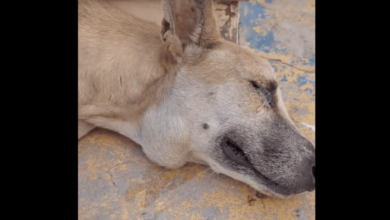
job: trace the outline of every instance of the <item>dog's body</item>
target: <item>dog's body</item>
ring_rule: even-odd
[[[170,168],[177,168],[188,162],[193,162],[207,164],[216,172],[225,174],[248,184],[265,194],[282,197],[314,189],[315,181],[313,170],[314,164],[314,147],[296,128],[287,113],[271,66],[253,53],[221,38],[215,24],[211,9],[211,0],[162,0],[164,16],[162,27],[123,13],[106,3],[91,1],[79,2],[79,139],[97,126],[116,131],[130,138],[141,145],[148,158],[160,165]]]

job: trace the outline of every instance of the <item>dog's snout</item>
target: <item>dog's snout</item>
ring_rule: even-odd
[[[315,179],[315,166],[313,166],[312,169],[312,171],[314,179]]]
[[[299,180],[299,182],[296,189],[297,192],[295,193],[299,193],[307,191],[311,192],[312,191],[315,189],[315,167],[313,159],[314,157],[312,158],[308,158],[304,159],[304,161],[301,166],[301,174]]]
[[[310,192],[315,190],[315,165],[313,165],[311,170],[312,178],[312,184],[308,191]]]
[[[313,145],[307,141],[304,145],[307,150],[309,150],[305,152],[311,152],[303,155],[305,156],[302,156],[302,159],[300,167],[300,177],[296,189],[297,193],[308,191],[311,192],[315,190],[315,150]]]

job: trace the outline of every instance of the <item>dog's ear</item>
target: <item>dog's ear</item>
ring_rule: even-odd
[[[169,45],[169,49],[173,56],[180,59],[184,55],[184,47],[191,45],[201,48],[208,49],[215,47],[219,42],[220,36],[213,14],[212,7],[212,0],[162,0],[162,6],[164,17],[162,22],[161,39],[163,42]]]

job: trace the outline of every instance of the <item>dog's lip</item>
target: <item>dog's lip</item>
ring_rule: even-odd
[[[224,138],[221,144],[222,146],[222,150],[226,157],[230,160],[239,165],[252,169],[254,168],[248,157],[242,149],[236,142],[231,139],[227,137],[225,138]]]
[[[277,182],[273,181],[255,168],[247,155],[241,150],[242,151],[241,153],[245,156],[246,160],[244,162],[242,156],[233,156],[229,149],[229,148],[233,147],[228,145],[234,145],[232,146],[239,148],[237,149],[242,149],[238,144],[231,139],[229,138],[224,138],[224,139],[221,144],[222,146],[223,152],[226,158],[236,164],[236,166],[240,166],[250,170],[254,172],[256,176],[262,180],[267,182],[266,185],[267,185],[280,186]],[[227,144],[229,142],[232,144]]]
[[[251,180],[258,182],[259,185],[262,185],[272,192],[282,196],[288,196],[294,194],[298,194],[288,187],[280,184],[280,183],[274,181],[270,178],[265,175],[255,168],[249,157],[245,164],[241,164],[237,162],[238,161],[228,154],[224,148],[229,147],[227,146],[226,145],[226,136],[221,143],[220,146],[221,146],[224,157],[229,161],[233,162],[234,164],[233,166],[238,166],[242,169],[250,170],[254,175],[248,175],[253,177],[250,178],[256,178]],[[234,172],[238,172],[237,171],[234,167],[225,163],[220,164],[226,169],[230,170]],[[234,143],[237,148],[238,146],[241,150],[242,148],[237,143],[228,138],[230,141]]]
[[[240,167],[245,169],[250,170],[255,174],[252,178],[256,178],[251,180],[254,181],[254,182],[265,187],[271,192],[278,195],[283,197],[290,196],[297,193],[293,191],[287,187],[280,184],[272,180],[254,168],[253,165],[250,168],[236,163],[236,166],[240,166]],[[225,164],[221,164],[225,169],[238,173],[242,175],[242,174],[238,172],[233,168]],[[228,156],[224,153],[225,156],[228,160],[233,161]],[[251,186],[255,189],[260,190],[255,187],[256,186]],[[248,184],[250,183],[245,183]]]

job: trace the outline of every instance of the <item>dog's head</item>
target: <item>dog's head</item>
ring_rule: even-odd
[[[162,23],[161,39],[166,49],[165,65],[176,74],[173,88],[158,108],[150,111],[145,115],[144,124],[150,134],[149,147],[145,151],[151,159],[161,164],[172,167],[188,161],[198,162],[208,164],[215,172],[224,174],[246,183],[267,195],[282,197],[307,191],[312,191],[315,187],[315,156],[314,147],[300,132],[288,116],[274,72],[270,64],[251,51],[224,40],[220,36],[213,17],[211,0],[163,0],[162,5],[165,16]]]

